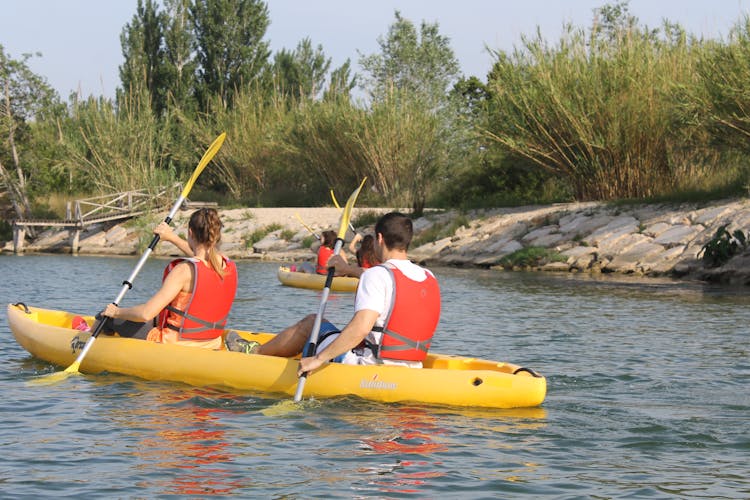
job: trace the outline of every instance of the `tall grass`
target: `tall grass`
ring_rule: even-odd
[[[496,62],[488,83],[492,97],[491,120],[485,134],[514,153],[527,158],[554,174],[568,179],[577,198],[581,200],[648,197],[671,191],[693,173],[684,167],[701,160],[701,147],[686,143],[686,139],[695,136],[694,131],[676,125],[674,93],[676,88],[694,86],[695,44],[678,27],[664,25],[665,37],[630,24],[609,32],[595,25],[588,35],[583,29],[567,26],[559,43],[552,47],[537,33],[536,37],[522,39],[523,43],[510,54],[495,52]]]
[[[118,109],[110,99],[91,97],[81,102],[73,102],[71,125],[67,131],[65,142],[75,176],[79,183],[87,185],[91,191],[112,192],[158,187],[174,183],[175,176],[169,160],[171,141],[168,121],[158,120],[150,111],[147,100],[142,95],[132,94],[122,99]]]

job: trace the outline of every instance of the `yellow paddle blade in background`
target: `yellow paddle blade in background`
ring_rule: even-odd
[[[358,196],[363,186],[367,179],[365,176],[359,186],[350,196],[346,204],[342,213],[340,227],[339,226],[338,238],[343,240],[350,223],[349,223],[351,216],[352,210]]]

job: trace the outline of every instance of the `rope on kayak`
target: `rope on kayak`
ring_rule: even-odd
[[[18,302],[12,305],[16,307],[21,306],[23,306],[25,314],[31,314],[31,312],[24,302]]]
[[[526,372],[530,374],[535,378],[539,378],[543,377],[532,369],[524,367],[520,367],[514,371],[513,374],[514,375],[518,374],[520,372]]]

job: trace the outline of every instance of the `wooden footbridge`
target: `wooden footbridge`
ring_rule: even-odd
[[[158,211],[169,208],[182,188],[180,183],[174,185],[160,188],[155,192],[144,189],[123,192],[77,200],[67,204],[66,218],[62,220],[48,219],[13,220],[13,241],[14,253],[23,253],[23,245],[28,227],[46,227],[68,228],[71,232],[71,249],[74,254],[78,252],[80,234],[86,227],[95,224],[128,219],[153,211]]]

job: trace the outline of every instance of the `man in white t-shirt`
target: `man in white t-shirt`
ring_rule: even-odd
[[[439,290],[434,275],[429,271],[409,261],[407,255],[407,250],[413,234],[411,219],[395,211],[382,216],[375,227],[375,253],[383,264],[362,271],[355,299],[355,314],[340,334],[335,327],[326,321],[322,322],[316,356],[302,358],[299,373],[311,371],[330,361],[352,364],[397,364],[420,368],[439,318],[440,306]],[[299,353],[307,342],[316,317],[312,314],[279,334],[272,340],[258,349],[256,353],[289,357]],[[394,285],[401,291],[398,302],[394,302]],[[416,310],[424,312],[414,319]],[[336,263],[335,256],[329,264]]]

